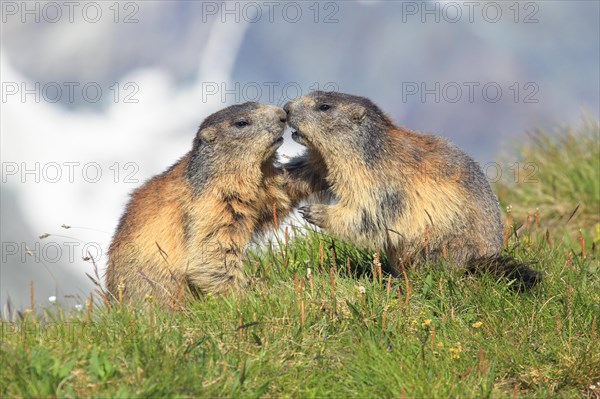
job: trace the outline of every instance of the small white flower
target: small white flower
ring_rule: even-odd
[[[55,304],[57,299],[56,296],[50,296],[48,299],[50,303]]]
[[[360,285],[359,284],[358,289],[361,294],[365,294],[366,290],[364,286]]]
[[[82,311],[83,307],[84,306],[80,304],[76,304],[75,307],[77,311]]]
[[[312,273],[310,268],[307,268],[306,274],[307,278],[310,278]]]

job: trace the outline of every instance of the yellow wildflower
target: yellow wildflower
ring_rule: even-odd
[[[456,342],[456,347],[451,347],[448,349],[451,355],[451,358],[454,359],[458,359],[460,358],[460,354],[462,351],[462,347],[460,342]]]

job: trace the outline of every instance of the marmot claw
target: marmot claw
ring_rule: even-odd
[[[318,207],[314,205],[304,206],[299,208],[299,212],[305,220],[309,223],[317,226],[322,228],[321,212],[319,212]]]

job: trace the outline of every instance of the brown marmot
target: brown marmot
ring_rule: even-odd
[[[199,127],[191,151],[163,173],[151,179],[132,193],[130,201],[121,219],[109,250],[106,274],[106,287],[113,298],[121,297],[125,301],[139,301],[150,295],[161,305],[171,305],[191,293],[218,293],[243,286],[246,280],[242,267],[242,257],[244,248],[254,232],[263,229],[273,219],[273,208],[284,214],[290,210],[290,202],[283,190],[283,172],[274,165],[277,148],[281,145],[286,124],[286,114],[281,108],[249,102],[228,107],[207,117]]]
[[[498,202],[486,178],[478,164],[460,149],[443,138],[414,132],[398,126],[368,98],[339,93],[316,91],[290,101],[284,106],[294,140],[307,147],[306,153],[293,159],[286,165],[287,179],[296,182],[297,194],[306,196],[327,186],[338,203],[332,204],[317,203],[301,208],[300,212],[307,221],[342,238],[351,240],[360,245],[379,245],[386,250],[392,274],[397,275],[401,272],[401,261],[406,265],[424,258],[434,259],[446,256],[471,270],[484,270],[518,280],[514,287],[521,289],[531,287],[540,280],[540,273],[509,257],[501,256],[502,228]]]

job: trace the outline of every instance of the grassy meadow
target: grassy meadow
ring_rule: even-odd
[[[87,300],[81,310],[69,311],[41,304],[2,325],[0,345],[0,394],[4,397],[167,397],[414,398],[600,398],[600,271],[597,248],[600,243],[600,132],[597,122],[585,121],[577,128],[548,133],[535,131],[517,152],[523,161],[536,164],[535,182],[511,179],[495,184],[505,214],[505,253],[530,263],[545,274],[542,284],[527,293],[516,293],[507,281],[498,281],[490,275],[474,276],[446,266],[444,261],[407,270],[402,278],[392,278],[384,273],[386,260],[373,249],[358,248],[305,226],[289,226],[271,242],[248,251],[247,269],[253,280],[247,293],[205,297],[176,312],[159,311],[150,298],[142,308],[106,304],[99,294]]]

